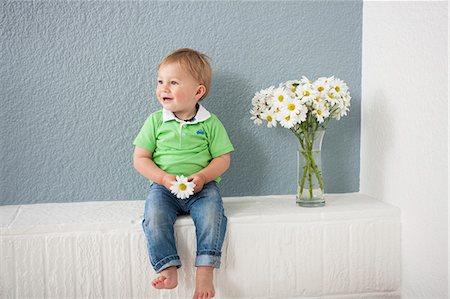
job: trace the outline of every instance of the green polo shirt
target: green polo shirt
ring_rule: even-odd
[[[199,110],[194,120],[190,122],[179,121],[170,111],[164,109],[153,113],[148,117],[136,138],[133,144],[138,147],[145,149],[153,153],[152,158],[155,164],[161,169],[170,174],[177,175],[183,175],[187,177],[207,167],[212,159],[235,150],[223,125],[215,115],[208,112],[201,104]],[[219,183],[222,178],[219,177],[214,180]]]

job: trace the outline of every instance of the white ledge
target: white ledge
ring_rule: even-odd
[[[136,228],[141,229],[140,223],[143,213],[144,201],[99,201],[95,202],[58,203],[0,206],[0,233],[4,235],[13,234],[32,234],[92,230],[131,229]],[[268,196],[228,197],[223,198],[227,217],[230,223],[306,222],[315,221],[346,221],[355,219],[399,216],[401,212],[399,208],[379,201],[359,193],[350,193],[346,194],[326,194],[326,206],[321,208],[305,208],[295,205],[295,195]],[[192,219],[188,216],[180,216],[176,222],[176,226],[193,225]]]
[[[401,212],[399,208],[376,200],[360,193],[326,194],[326,206],[321,208],[304,208],[296,206],[294,195],[224,198],[225,212],[228,218],[227,235],[223,246],[222,265],[215,275],[216,298],[261,298],[284,299],[293,298],[400,299],[400,286]],[[154,275],[148,261],[146,242],[141,226],[144,201],[107,201],[101,202],[57,203],[8,206],[0,206],[0,250],[2,257],[2,270],[0,274],[0,295],[6,298],[87,298],[191,298],[194,286],[195,230],[191,216],[180,216],[174,226],[177,245],[183,266],[179,271],[179,286],[174,290],[155,291],[149,284]]]

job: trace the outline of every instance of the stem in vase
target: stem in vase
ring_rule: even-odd
[[[302,177],[300,184],[300,196],[303,192],[304,187],[306,176],[306,175],[308,168],[307,170],[307,165],[306,165],[303,167],[304,169]]]
[[[312,161],[312,166],[315,174],[318,180],[319,184],[319,186],[322,192],[323,192],[323,180],[322,175],[318,167],[313,158],[314,157],[311,157]]]
[[[309,189],[310,199],[314,198],[313,197],[313,184],[312,179],[311,170],[309,170],[308,173]]]

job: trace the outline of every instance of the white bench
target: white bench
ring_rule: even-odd
[[[223,198],[229,223],[223,248],[222,265],[215,273],[216,298],[353,298],[363,299],[378,298],[400,298],[401,276],[400,256],[401,244],[401,216],[400,209],[358,193],[326,195],[327,205],[322,208],[303,208],[295,206],[295,196],[278,196]],[[179,271],[179,286],[173,290],[154,290],[149,283],[155,275],[148,262],[145,238],[141,228],[144,201],[95,202],[9,206],[0,206],[0,298],[192,298],[195,282],[195,235],[192,219],[188,216],[179,217],[175,225],[178,250],[183,264]]]

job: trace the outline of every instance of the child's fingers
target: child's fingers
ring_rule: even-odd
[[[195,186],[194,191],[196,193],[200,192],[202,189],[203,188],[203,184],[199,184]]]
[[[195,184],[196,186],[199,185],[200,180],[198,179],[200,178],[194,177],[190,177],[189,179],[188,177],[188,182],[191,182]]]

